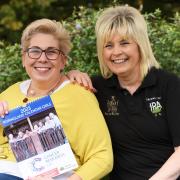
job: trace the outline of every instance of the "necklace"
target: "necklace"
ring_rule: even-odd
[[[37,93],[33,88],[32,90],[32,85],[31,82],[27,91],[27,96],[31,97],[34,96],[49,95],[53,93],[59,86],[64,78],[63,77],[65,76],[61,76],[58,80],[52,87],[48,89],[44,92],[42,93]],[[23,101],[25,104],[28,100],[28,97],[27,97],[23,99]]]
[[[62,78],[63,77],[59,78],[57,82],[50,88],[46,90],[43,94],[44,95],[49,95],[53,93],[57,88],[60,84]],[[28,95],[31,96],[38,96],[39,94],[33,89],[31,89],[31,83],[28,90]]]

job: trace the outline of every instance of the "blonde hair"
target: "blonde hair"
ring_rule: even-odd
[[[21,43],[22,49],[27,49],[30,43],[31,38],[36,34],[41,33],[53,35],[58,41],[60,50],[66,55],[69,53],[72,47],[69,34],[67,30],[65,29],[61,23],[54,20],[46,19],[38,19],[40,20],[36,20],[31,23],[24,29],[21,39]]]
[[[139,47],[140,55],[141,59],[140,60],[140,64],[141,78],[143,79],[148,72],[149,69],[153,66],[159,68],[159,65],[154,56],[152,50],[148,36],[147,29],[147,25],[143,17],[138,10],[132,7],[128,6],[115,6],[117,7],[112,7],[105,9],[99,17],[96,23],[95,32],[96,30],[97,46],[97,50],[100,67],[101,72],[103,77],[106,78],[110,77],[112,74],[111,70],[110,70],[104,62],[103,57],[103,50],[105,43],[111,39],[111,38],[114,34],[118,34],[122,37],[129,38],[135,41]]]

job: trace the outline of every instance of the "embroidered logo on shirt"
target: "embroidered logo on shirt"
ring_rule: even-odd
[[[119,99],[118,101],[115,96],[111,96],[111,99],[109,100],[107,100],[107,112],[105,112],[105,116],[106,115],[118,116],[119,115],[118,110]]]
[[[162,114],[162,106],[160,101],[161,99],[161,97],[154,97],[152,98],[146,98],[146,101],[149,101],[149,106],[151,113],[155,115],[157,118],[157,116],[161,116]]]

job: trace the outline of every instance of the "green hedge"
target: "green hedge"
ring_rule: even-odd
[[[101,10],[96,10],[88,8],[80,7],[80,11],[75,10],[72,16],[67,19],[63,23],[66,27],[71,32],[72,40],[74,46],[70,54],[69,63],[70,64],[66,67],[66,71],[73,69],[79,69],[82,71],[88,72],[91,76],[92,75],[99,73],[98,61],[97,59],[94,30],[96,20]],[[172,17],[167,20],[163,19],[159,10],[156,10],[154,13],[144,14],[145,18],[147,19],[149,31],[149,36],[151,40],[156,59],[160,62],[161,66],[167,70],[175,73],[180,75],[180,30],[180,15],[177,13]],[[27,75],[22,67],[21,62],[20,45],[16,44],[7,46],[0,41],[0,92],[6,88],[10,85],[16,82],[27,78]]]
[[[162,67],[163,68],[167,70],[175,73],[180,76],[180,16],[177,12],[173,17],[168,19],[169,21],[166,20],[161,18],[161,14],[160,10],[156,10],[154,13],[146,14],[145,16],[147,20],[149,27],[149,35],[152,45],[153,50],[156,58],[160,63]]]

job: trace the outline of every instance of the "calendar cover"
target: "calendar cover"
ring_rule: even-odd
[[[5,133],[8,138],[10,146],[15,157],[17,162],[16,165],[18,168],[22,178],[27,179],[31,177],[37,176],[41,174],[47,174],[52,176],[50,177],[54,177],[73,170],[78,167],[77,163],[67,138],[64,132],[60,119],[57,114],[50,96],[46,96],[42,98],[11,110],[9,112],[5,117],[0,119],[2,124],[4,128]]]

